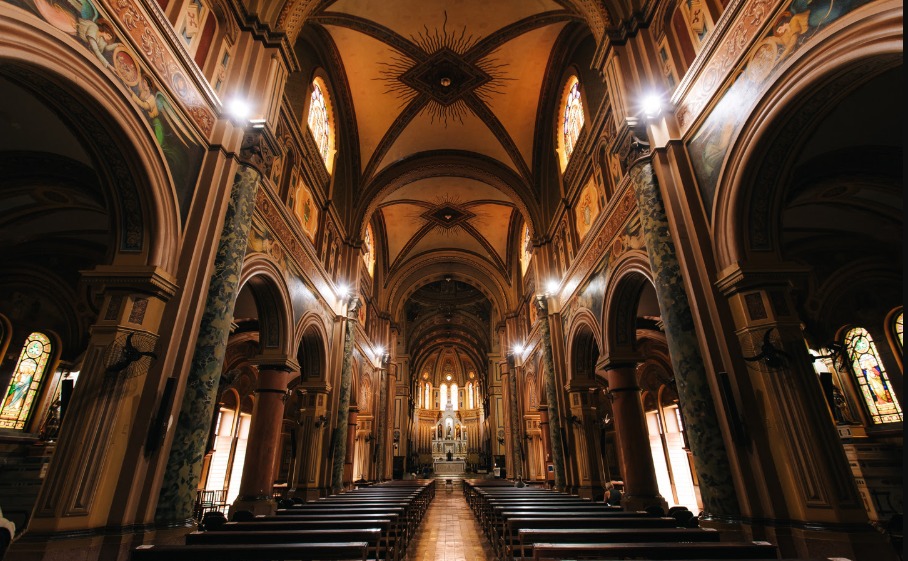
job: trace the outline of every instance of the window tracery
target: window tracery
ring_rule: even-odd
[[[0,409],[0,428],[4,428],[20,430],[24,429],[43,378],[47,369],[52,350],[51,340],[44,334],[40,332],[34,332],[29,335],[24,344]]]
[[[881,424],[898,422],[902,421],[901,409],[896,396],[892,393],[888,376],[881,362],[875,343],[867,330],[861,327],[855,327],[847,332],[844,341],[852,369],[852,373],[858,385],[860,393],[873,424]]]

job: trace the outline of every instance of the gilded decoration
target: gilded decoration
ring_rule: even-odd
[[[595,179],[591,178],[580,194],[578,201],[575,207],[576,223],[579,238],[583,240],[591,228],[593,223],[599,215],[601,208],[601,197]]]

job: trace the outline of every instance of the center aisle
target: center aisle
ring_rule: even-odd
[[[490,544],[472,513],[459,487],[450,492],[445,490],[444,485],[439,485],[436,494],[407,552],[407,561],[494,561],[494,555]]]

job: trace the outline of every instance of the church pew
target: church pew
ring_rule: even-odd
[[[131,557],[131,561],[249,561],[332,560],[367,561],[368,544],[362,541],[358,542],[288,544],[240,544],[218,545],[143,545],[133,549]]]
[[[391,561],[393,552],[382,539],[382,530],[378,528],[367,528],[363,529],[330,529],[308,530],[275,530],[236,531],[194,532],[186,535],[186,545],[245,544],[283,544],[306,543],[337,543],[349,541],[358,542],[363,541],[367,543],[368,548],[367,557],[371,559]]]
[[[603,529],[625,529],[638,528],[642,529],[669,528],[677,527],[677,521],[669,517],[653,517],[627,516],[623,517],[583,516],[571,516],[562,514],[557,516],[515,517],[505,518],[501,531],[494,536],[493,546],[501,554],[519,543],[519,531],[523,529],[578,529],[582,528]]]
[[[376,518],[354,519],[340,514],[339,516],[307,517],[292,517],[294,520],[287,520],[285,516],[277,520],[277,517],[260,517],[250,522],[229,522],[220,527],[210,529],[208,532],[231,532],[235,533],[250,532],[324,531],[341,530],[379,529],[381,533],[381,542],[384,548],[393,554],[392,558],[398,559],[402,556],[403,542],[390,520],[386,518]]]
[[[665,560],[698,559],[778,559],[777,547],[767,542],[720,542],[710,543],[674,542],[670,543],[660,542],[647,542],[643,543],[610,543],[606,544],[574,543],[536,543],[533,548],[533,561],[545,559],[617,559],[636,558]]]
[[[644,511],[618,511],[598,509],[594,507],[517,507],[508,505],[494,510],[486,522],[490,530],[500,534],[506,520],[510,518],[528,518],[569,517],[612,518],[647,518],[652,516]]]
[[[630,514],[619,507],[610,506],[603,503],[587,503],[559,501],[547,502],[530,500],[525,502],[509,500],[500,502],[490,502],[480,517],[480,524],[494,525],[498,523],[502,512],[523,512],[543,511],[554,513],[592,513],[620,515]],[[648,515],[642,511],[631,514],[643,516]]]
[[[350,515],[359,514],[363,515],[367,514],[379,517],[386,514],[398,514],[397,526],[401,532],[403,541],[407,542],[415,529],[416,523],[420,520],[415,513],[402,506],[395,505],[389,506],[377,506],[373,505],[361,506],[357,504],[323,503],[307,503],[286,509],[278,509],[276,515],[280,517],[287,516],[321,514],[346,514]]]
[[[518,544],[505,553],[513,559],[525,560],[532,552],[532,548],[537,543],[564,543],[569,542],[592,543],[612,543],[657,542],[717,542],[721,539],[719,532],[713,529],[663,528],[629,528],[625,529],[609,528],[571,528],[569,529],[523,529],[518,532]]]

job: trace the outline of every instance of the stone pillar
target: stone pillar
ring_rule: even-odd
[[[547,300],[545,296],[539,295],[536,300],[540,330],[543,347],[543,360],[545,388],[549,417],[549,428],[552,452],[552,459],[555,476],[553,489],[557,491],[565,490],[565,468],[564,455],[562,443],[557,390],[556,385],[550,332],[548,322],[548,311]]]
[[[574,445],[577,449],[573,451],[572,457],[578,467],[579,483],[577,492],[580,497],[596,500],[602,500],[604,493],[602,464],[605,460],[604,453],[600,445],[600,431],[598,427],[599,419],[592,399],[596,395],[590,393],[589,388],[593,382],[573,381],[568,388],[570,399],[571,422],[574,435]]]
[[[155,515],[156,521],[165,523],[184,522],[191,520],[207,439],[215,405],[227,343],[233,319],[234,308],[239,288],[239,279],[245,255],[258,186],[262,176],[269,176],[275,155],[280,150],[271,130],[265,127],[247,129],[244,134],[239,156],[240,164],[235,175],[213,265],[206,302],[179,412]]]
[[[347,429],[351,389],[352,367],[352,354],[357,316],[357,311],[360,304],[359,299],[354,297],[349,301],[345,329],[345,338],[343,359],[338,400],[336,426],[333,437],[333,446],[334,450],[333,459],[331,492],[336,494],[344,490],[344,465],[346,459]]]
[[[216,255],[205,308],[185,388],[155,517],[158,522],[179,522],[191,519],[209,430],[214,408],[239,285],[240,274],[247,247],[247,241],[260,175],[256,169],[241,165],[236,173]]]
[[[705,515],[734,518],[739,515],[739,507],[727,454],[700,349],[696,331],[675,248],[670,232],[663,201],[649,156],[635,160],[629,171],[630,180],[636,194],[646,248],[654,278],[655,290],[663,321],[667,344],[676,381],[680,404],[687,426],[687,432],[696,470],[701,483],[700,489]],[[648,145],[639,138],[631,146],[645,147],[644,154],[648,155]]]
[[[273,514],[276,510],[276,504],[273,498],[274,468],[279,452],[285,405],[287,397],[287,385],[291,377],[288,373],[296,366],[288,361],[284,364],[264,363],[258,366],[258,387],[255,391],[255,399],[238,498],[230,508],[231,514],[242,509],[257,514]]]
[[[545,476],[544,477],[547,486],[554,483],[554,467],[552,461],[551,434],[549,427],[549,422],[548,405],[542,404],[538,406],[540,418],[539,423],[543,447]]]
[[[628,510],[641,510],[651,506],[659,506],[667,511],[667,503],[659,493],[642,402],[641,389],[638,385],[634,365],[612,366],[607,372],[607,376],[618,445],[622,451],[621,458],[625,489],[621,505]]]
[[[359,410],[357,406],[349,406],[348,415],[346,439],[346,450],[344,462],[344,474],[343,481],[345,487],[352,486],[355,456],[355,442],[358,414]]]
[[[512,459],[511,466],[513,471],[507,475],[515,480],[515,487],[521,487],[525,486],[523,479],[523,470],[524,458],[521,435],[520,425],[522,421],[519,414],[519,408],[517,394],[517,382],[518,370],[513,355],[508,354],[507,370],[502,370],[502,382],[507,388],[508,409],[510,420],[510,442],[512,453]]]
[[[299,410],[296,460],[292,488],[288,492],[288,496],[302,498],[307,501],[318,499],[320,493],[319,484],[325,438],[325,429],[327,425],[326,410],[330,386],[322,383],[305,383],[299,398]]]

